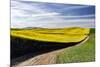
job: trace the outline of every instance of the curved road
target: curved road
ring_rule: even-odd
[[[56,58],[57,54],[58,54],[64,50],[65,49],[67,48],[62,48],[64,49],[61,49],[53,51],[39,55],[35,56],[36,57],[31,57],[31,58],[22,62],[18,63],[17,62],[17,61],[22,59],[28,56],[29,54],[25,56],[20,57],[13,60],[12,61],[12,62],[16,62],[13,66],[12,64],[12,67],[17,67],[22,66],[20,67],[26,66],[39,65],[43,64],[41,65],[48,64],[55,64],[56,62]],[[89,38],[89,36],[86,38],[81,42],[74,46],[78,46],[82,44],[88,40]],[[70,48],[70,47],[69,46],[69,48]],[[31,54],[30,53],[30,55],[31,55]]]

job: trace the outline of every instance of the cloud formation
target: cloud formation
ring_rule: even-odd
[[[56,28],[71,27],[87,27],[91,28],[94,27],[95,17],[94,6],[84,5],[76,5],[76,6],[74,5],[60,4],[46,3],[34,2],[19,0],[12,0],[11,3],[11,27],[13,28],[17,28],[32,27],[36,27],[51,28]],[[84,11],[89,11],[87,12]]]

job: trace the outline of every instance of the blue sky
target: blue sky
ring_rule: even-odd
[[[95,6],[91,5],[84,5],[68,4],[52,3],[39,2],[31,1],[25,0],[27,1],[21,0],[11,0],[11,27],[14,28],[18,28],[33,27],[51,28],[57,28],[72,27],[81,27],[94,28],[95,26]]]

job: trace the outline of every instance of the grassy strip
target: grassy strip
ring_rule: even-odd
[[[82,62],[86,62],[95,61],[95,32],[94,34],[95,30],[93,29],[91,29],[90,33],[91,31],[90,36],[90,37],[88,41],[81,45],[75,46],[68,48],[65,49],[64,52],[60,53],[57,57],[57,63],[71,63]]]

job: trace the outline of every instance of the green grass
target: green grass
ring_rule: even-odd
[[[57,56],[57,63],[73,63],[82,62],[86,62],[95,61],[95,29],[91,29],[90,33],[91,31],[90,35],[89,40],[83,44],[71,47],[67,48],[61,53]]]

